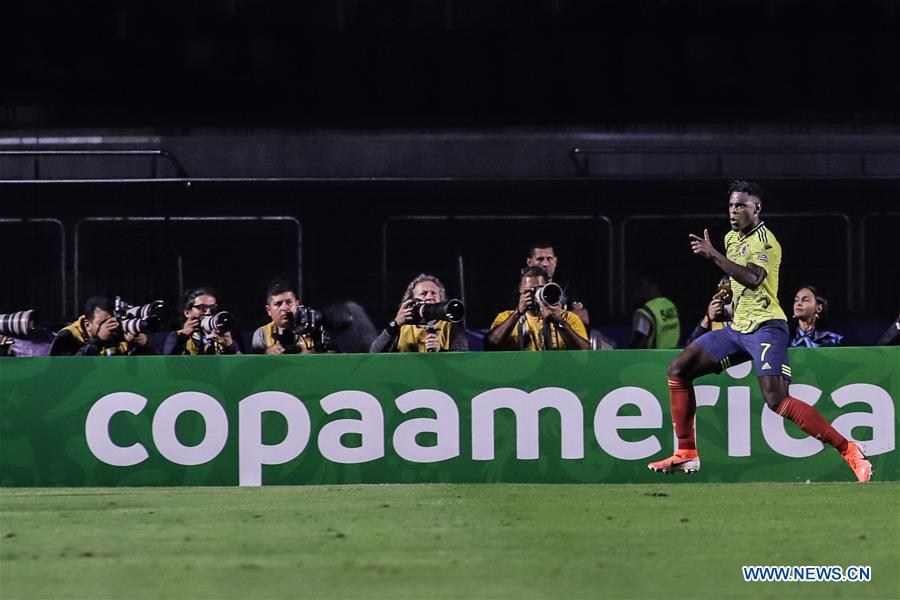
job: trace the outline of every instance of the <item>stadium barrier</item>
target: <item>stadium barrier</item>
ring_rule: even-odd
[[[647,471],[646,462],[669,453],[673,445],[665,370],[675,351],[621,351],[613,352],[500,353],[104,358],[58,357],[0,360],[0,484],[7,486],[232,485],[451,482],[662,482],[662,476]],[[694,481],[853,481],[853,475],[837,454],[765,408],[749,363],[697,380],[697,425],[703,468]],[[875,480],[900,480],[896,443],[900,389],[900,347],[791,350],[795,396],[813,404],[843,433],[865,444],[873,463]]]

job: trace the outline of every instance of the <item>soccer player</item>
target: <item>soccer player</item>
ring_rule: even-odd
[[[756,184],[745,181],[734,181],[729,188],[729,214],[732,230],[725,237],[725,255],[721,254],[712,244],[707,229],[702,237],[690,234],[692,252],[710,260],[730,277],[734,304],[733,319],[729,327],[704,334],[686,347],[668,367],[668,383],[670,391],[670,410],[679,446],[673,456],[647,465],[651,470],[667,473],[678,471],[692,473],[700,469],[694,426],[696,407],[693,380],[707,374],[720,372],[732,364],[752,358],[765,402],[770,409],[795,423],[807,434],[828,443],[838,450],[861,484],[871,478],[871,465],[858,446],[845,438],[827,422],[815,408],[788,394],[791,375],[787,354],[789,336],[786,317],[777,300],[781,248],[779,242],[760,219],[762,207],[762,192]]]

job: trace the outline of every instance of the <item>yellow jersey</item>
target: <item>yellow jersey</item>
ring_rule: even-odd
[[[764,269],[767,273],[761,284],[753,291],[731,277],[734,311],[731,328],[743,333],[750,333],[756,330],[762,322],[773,320],[786,320],[785,314],[781,308],[777,299],[780,266],[782,257],[781,246],[773,234],[761,222],[746,234],[731,230],[725,237],[726,258],[741,266],[754,264]]]

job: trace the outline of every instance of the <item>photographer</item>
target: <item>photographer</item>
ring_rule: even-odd
[[[266,312],[272,321],[257,329],[252,336],[252,352],[260,354],[285,354],[334,352],[333,346],[321,320],[321,312],[302,306],[292,288],[283,280],[275,280],[270,283],[267,292]]]
[[[184,325],[180,330],[170,333],[166,340],[164,348],[164,354],[171,355],[204,355],[241,354],[230,330],[221,332],[213,330],[206,333],[201,326],[204,317],[218,314],[217,294],[214,289],[207,287],[199,287],[188,291],[184,297],[183,312],[185,319]]]
[[[877,342],[876,345],[882,346],[895,345],[900,345],[900,316],[898,316],[896,320],[886,329]]]
[[[86,302],[83,315],[73,323],[59,331],[50,348],[50,356],[147,355],[156,353],[148,343],[148,335],[141,333],[123,333],[119,321],[115,315],[115,305],[109,298],[94,296]]]
[[[530,351],[576,349],[589,350],[590,346],[584,324],[579,317],[561,306],[562,296],[561,288],[553,284],[548,285],[548,275],[542,267],[532,266],[522,269],[519,284],[519,298],[517,308],[505,311],[497,315],[485,339],[485,347],[489,350],[525,350]]]
[[[720,279],[716,293],[711,298],[704,315],[693,331],[685,342],[685,347],[707,332],[724,328],[730,323],[733,313],[733,298],[730,278],[726,276]]]
[[[13,347],[14,343],[14,338],[2,335],[0,335],[0,357],[9,356],[14,356],[16,355],[15,351]]]
[[[370,352],[421,352],[468,351],[468,345],[464,328],[461,323],[455,323],[445,319],[426,320],[421,313],[426,305],[447,302],[445,287],[436,277],[421,273],[409,283],[404,293],[396,316],[371,344]]]
[[[527,267],[541,267],[547,272],[547,283],[556,283],[561,286],[564,292],[561,304],[562,308],[570,311],[579,317],[582,321],[586,330],[590,328],[590,319],[588,311],[583,303],[567,284],[555,279],[559,256],[555,252],[553,243],[545,241],[536,241],[528,247],[528,254],[525,260]]]

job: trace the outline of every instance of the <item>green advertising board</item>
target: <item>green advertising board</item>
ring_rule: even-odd
[[[671,454],[673,443],[665,370],[676,351],[180,357],[53,357],[0,360],[0,485],[13,486],[223,485],[454,482],[650,482],[664,476],[648,471],[646,463]],[[855,481],[837,453],[765,408],[750,363],[696,381],[698,445],[703,463],[694,481]],[[900,347],[791,350],[794,379],[792,394],[817,407],[840,432],[864,444],[874,466],[874,480],[900,480],[900,463],[896,447],[900,390]]]

